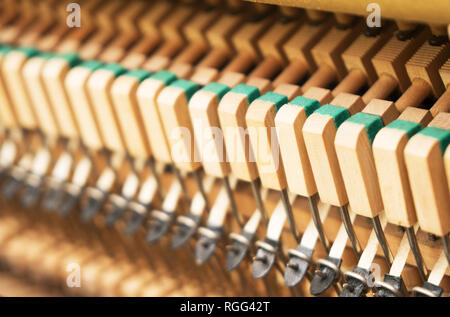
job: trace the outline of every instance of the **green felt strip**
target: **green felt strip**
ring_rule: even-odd
[[[320,107],[320,103],[317,100],[300,96],[298,96],[288,103],[290,104],[298,106],[303,107],[305,111],[307,117]]]
[[[117,63],[109,63],[105,64],[102,64],[100,68],[104,70],[106,70],[110,72],[115,76],[113,77],[117,77],[127,72],[127,69],[125,68],[121,65]]]
[[[38,54],[38,57],[45,60],[48,60],[56,56],[55,55],[55,54],[51,52],[42,52]]]
[[[8,45],[2,45],[0,48],[0,54],[5,55],[7,54],[12,50],[14,49],[10,46]]]
[[[274,104],[276,111],[277,111],[284,105],[288,102],[288,100],[286,96],[281,94],[271,92],[267,92],[267,93],[256,99],[270,102]]]
[[[193,95],[199,88],[199,86],[195,83],[194,82],[182,79],[178,79],[170,84],[170,86],[180,88],[184,90],[188,102]]]
[[[207,91],[214,93],[218,96],[218,100],[221,100],[224,95],[230,90],[230,87],[224,84],[213,82],[206,85],[206,86],[201,89]]]
[[[135,70],[131,70],[124,73],[125,76],[135,77],[138,81],[138,82],[142,82],[145,79],[151,76],[151,73],[145,70],[141,69],[133,69]]]
[[[448,130],[436,127],[427,127],[422,130],[418,133],[427,136],[432,137],[438,140],[441,148],[442,153],[443,155],[445,151],[450,142],[450,130]]]
[[[383,126],[383,122],[380,116],[371,114],[365,113],[360,112],[351,117],[346,122],[350,122],[364,125],[365,127],[370,144],[372,144],[373,140],[378,132]]]
[[[160,71],[150,76],[150,78],[163,82],[164,85],[166,86],[173,82],[173,81],[177,80],[177,76],[173,73],[168,71],[162,70],[164,71]]]
[[[331,116],[333,118],[336,128],[336,129],[346,120],[350,117],[350,113],[349,112],[346,108],[327,104],[323,106],[318,108],[314,113],[318,113],[318,114]]]
[[[69,67],[73,67],[78,64],[82,62],[82,61],[78,54],[73,52],[74,53],[67,53],[61,54],[54,56],[63,59],[71,66]]]
[[[92,71],[92,72],[98,69],[103,65],[100,61],[94,60],[89,60],[91,61],[86,61],[81,63],[79,66],[80,67],[86,68]]]
[[[18,51],[26,55],[28,59],[39,54],[39,51],[34,47],[30,46],[28,47],[18,47],[13,49],[16,51]]]
[[[386,127],[405,131],[407,134],[408,138],[410,138],[421,130],[421,125],[418,123],[410,121],[402,120],[394,120],[394,121],[387,125]]]
[[[251,86],[244,84],[239,84],[230,90],[231,92],[245,95],[247,99],[248,105],[250,105],[253,100],[254,100],[260,96],[260,93],[258,88],[257,87]]]

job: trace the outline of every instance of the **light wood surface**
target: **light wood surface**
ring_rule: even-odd
[[[331,19],[326,19],[320,23],[315,24],[309,23],[303,23],[303,18],[300,25],[295,29],[295,33],[282,43],[282,51],[289,63],[281,72],[274,81],[274,85],[275,87],[282,83],[298,83],[308,72],[311,73],[317,67],[310,51],[313,46],[318,43],[321,37],[330,27],[331,23]]]
[[[138,104],[136,96],[136,92],[139,84],[137,78],[129,76],[125,74],[117,78],[112,85],[111,90],[111,97],[121,130],[127,149],[131,156],[138,158],[146,158],[150,157],[152,153],[145,134],[143,123],[138,111]]]
[[[404,150],[405,160],[418,219],[421,229],[439,236],[447,234],[450,230],[450,215],[448,211],[450,207],[448,188],[442,156],[442,152],[438,140],[421,134],[418,134],[411,138]]]
[[[258,65],[251,73],[250,76],[267,78],[271,78],[283,68],[286,64],[286,58],[283,54],[281,47],[284,42],[289,38],[298,26],[296,19],[294,19],[288,22],[275,22],[257,42],[257,47],[263,56],[263,60]]]
[[[23,68],[28,57],[24,53],[17,51],[10,51],[4,58],[2,68],[2,72],[4,81],[9,93],[8,93],[14,106],[18,121],[23,127],[30,129],[36,128],[38,124],[34,110],[31,105],[30,97],[28,93],[25,89],[23,75]]]
[[[156,98],[164,87],[164,83],[162,81],[150,78],[146,78],[139,86],[136,92],[138,105],[139,114],[142,119],[145,130],[145,136],[147,137],[153,153],[156,159],[160,161],[170,163],[172,160],[169,144],[163,127],[162,118],[158,109]]]
[[[437,1],[431,3],[416,2],[418,3],[411,3],[406,11],[403,0],[382,0],[377,3],[382,8],[384,17],[397,20],[400,15],[405,21],[423,21],[421,22],[448,24],[450,19],[445,13],[449,10],[449,6],[447,2]],[[367,16],[367,3],[364,2],[350,3],[346,1],[336,1],[330,2],[326,0],[319,0],[315,1],[301,0],[294,1],[290,0],[251,0],[252,2],[291,6],[314,10],[323,10],[327,12],[346,13],[344,14],[352,15]]]
[[[351,207],[354,212],[363,216],[372,218],[378,215],[383,209],[383,207],[375,165],[372,153],[371,145],[367,136],[366,129],[364,125],[351,122],[344,122],[337,131],[335,141],[334,140],[337,155],[349,201]]]
[[[303,95],[304,97],[317,100],[321,105],[323,105],[329,103],[334,97],[329,89],[322,88],[316,87],[312,87],[306,91]]]
[[[337,57],[345,50],[356,37],[360,26],[355,27],[350,27],[346,29],[338,29],[337,27],[333,27],[312,50],[312,53],[318,65],[325,64],[335,69],[337,77],[341,80],[345,75],[347,71],[341,57]]]
[[[313,171],[314,177],[321,201],[336,206],[342,206],[348,204],[348,199],[344,183],[338,161],[336,151],[334,145],[334,141],[336,134],[336,127],[332,117],[313,113],[306,121],[302,129],[308,154]]]
[[[261,182],[264,187],[277,190],[281,190],[285,189],[287,185],[277,137],[275,127],[275,123],[274,119],[276,114],[275,106],[272,102],[256,99],[249,107],[245,116],[248,129],[251,146],[254,154]]]
[[[230,71],[245,72],[249,70],[260,58],[258,50],[256,46],[256,42],[260,36],[264,34],[265,31],[269,29],[273,20],[270,16],[254,23],[245,23],[231,38],[231,42],[235,50],[239,52],[230,64],[229,64],[224,68],[224,72]]]
[[[219,104],[218,111],[219,120],[222,131],[223,131],[227,154],[231,169],[235,177],[247,181],[252,181],[258,178],[257,169],[256,164],[254,160],[250,161],[251,147],[250,149],[248,135],[245,131],[247,127],[245,119],[245,114],[248,108],[248,101],[245,95],[232,92],[228,92],[222,99]],[[247,82],[248,85],[253,85],[259,88],[261,94],[270,89],[270,81],[254,78]]]
[[[350,72],[357,69],[364,73],[368,84],[372,84],[377,80],[377,76],[371,60],[374,56],[386,43],[390,38],[394,30],[394,24],[385,24],[383,32],[375,36],[368,36],[364,34],[359,35],[347,49],[342,54],[342,58],[347,69]],[[360,85],[364,85],[363,81]]]
[[[12,128],[18,125],[17,117],[14,111],[10,97],[8,96],[5,84],[5,80],[3,78],[3,73],[0,77],[0,105],[1,121],[3,125],[7,128]],[[3,68],[4,59],[4,55],[0,53],[0,67]]]
[[[193,129],[197,146],[200,150],[200,155],[203,167],[206,173],[218,177],[226,177],[230,172],[230,168],[227,162],[224,140],[220,127],[217,110],[219,102],[217,94],[210,91],[200,90],[192,97],[189,103],[189,111],[193,125]]]
[[[227,154],[233,174],[240,179],[247,181],[252,181],[259,177],[258,175],[255,161],[250,162],[249,160],[250,156],[249,139],[245,132],[246,127],[245,114],[249,105],[245,95],[229,92],[224,96],[219,104],[218,113],[220,123],[224,136]]]
[[[367,104],[362,111],[362,112],[379,116],[382,120],[384,125],[387,125],[396,119],[400,114],[393,102],[384,100],[376,99],[372,99],[372,101]],[[416,109],[418,108],[413,108]]]
[[[431,269],[439,257],[445,265],[440,238],[450,232],[450,148],[446,148],[450,123],[450,86],[448,30],[437,13],[430,22],[430,8],[422,9],[422,17],[411,22],[411,12],[424,5],[411,4],[403,9],[402,21],[385,20],[398,1],[382,6],[382,30],[365,27],[366,18],[340,13],[359,4],[343,5],[333,13],[251,3],[271,0],[193,2],[189,0],[175,2],[132,0],[81,0],[82,28],[67,28],[66,3],[58,1],[6,0],[0,3],[0,169],[4,179],[1,196],[15,189],[14,196],[0,205],[0,281],[4,271],[43,287],[34,291],[14,281],[8,294],[47,294],[47,286],[56,287],[63,296],[309,296],[309,281],[302,282],[294,289],[286,289],[283,274],[287,250],[298,246],[284,212],[271,217],[282,221],[273,233],[257,210],[253,196],[261,183],[264,208],[270,218],[280,201],[279,190],[288,190],[296,229],[314,252],[310,265],[313,273],[317,260],[330,256],[313,236],[317,218],[312,221],[311,206],[327,207],[327,216],[321,215],[325,235],[331,243],[344,234],[340,206],[348,205],[357,238],[363,248],[369,244],[370,257],[361,262],[365,268],[373,261],[380,265],[382,276],[389,273],[368,217],[381,216],[383,231],[392,253],[408,263],[400,272],[407,289],[423,284],[416,271],[414,255],[403,252],[409,242],[398,226],[421,228],[415,231],[426,268]],[[264,281],[252,279],[253,248],[235,271],[227,272],[224,267],[231,234],[243,230],[229,208],[223,181],[212,179],[230,176],[231,188],[243,224],[257,214],[254,242],[269,236],[279,241],[280,271],[273,269]],[[208,222],[224,228],[209,264],[199,266],[192,251],[201,240],[195,234],[182,249],[172,247],[175,232],[184,228],[177,220],[200,216],[202,225],[207,218],[205,194],[213,207]],[[260,97],[269,92],[285,95],[288,101],[299,95],[317,100],[312,114],[293,101],[275,108],[273,99],[245,95],[246,89],[225,94],[223,98],[203,87],[214,81],[232,88],[242,83],[258,88]],[[27,210],[22,205],[39,183],[39,203],[60,187],[80,197],[76,207],[63,218],[40,203]],[[158,243],[150,244],[146,240],[149,226],[161,215],[171,228]],[[348,241],[343,241],[342,271],[352,270],[358,262]],[[67,287],[68,264],[80,264],[82,288]],[[80,211],[93,202],[92,198],[106,198],[91,221],[80,220]],[[131,220],[148,211],[148,215],[133,235],[124,234]],[[124,206],[124,215],[112,226],[105,225],[113,211],[119,213]],[[432,280],[450,291],[450,267],[445,277]],[[211,128],[222,128],[225,140],[212,139]],[[193,203],[188,207],[182,199],[183,183]],[[180,169],[182,181],[178,183],[172,165]],[[339,295],[331,287],[322,296]],[[318,0],[323,10],[334,6]],[[440,2],[427,3],[427,7],[442,7]],[[173,74],[147,73],[167,69]],[[206,194],[199,190],[197,180],[204,184]],[[100,66],[98,61],[119,63]],[[214,160],[209,163],[205,150]],[[175,218],[163,217],[167,211]],[[132,167],[139,172],[129,174]]]
[[[193,130],[191,121],[188,112],[188,101],[184,90],[178,87],[166,86],[159,94],[157,98],[158,108],[162,119],[164,130],[170,146],[173,160],[180,169],[187,171],[196,171],[201,165],[198,153],[193,138]]]
[[[346,108],[350,113],[352,115],[353,115],[361,111],[365,106],[365,105],[360,96],[354,94],[346,93],[340,93],[329,103],[332,105]]]
[[[164,44],[158,48],[156,52],[148,59],[147,59],[143,65],[144,69],[155,72],[163,69],[168,66],[171,57],[172,57],[182,48],[185,43],[185,41],[181,31],[182,26],[186,24],[192,17],[195,14],[196,10],[195,6],[187,6],[179,5],[161,22],[160,26],[161,34],[164,40]]]
[[[408,133],[404,130],[385,127],[379,131],[374,140],[373,145],[373,152],[377,170],[378,179],[380,184],[382,197],[386,215],[388,222],[406,227],[410,227],[417,223],[417,218],[415,209],[404,157],[404,150],[409,139]],[[409,108],[401,115],[399,119],[420,124],[423,117],[423,113],[428,113],[424,110],[415,108]],[[417,111],[417,115],[413,114]]]
[[[333,119],[331,116],[313,113],[306,121],[303,127],[303,132],[306,146],[313,171],[320,198],[324,202],[337,206],[342,206],[348,203],[348,197],[345,188],[334,144],[334,140],[336,135],[336,127]],[[333,99],[330,103],[332,105],[344,107],[352,114],[361,110],[364,104],[359,96],[345,93],[341,93]]]
[[[425,41],[429,35],[429,31],[424,28],[410,39],[403,41],[399,40],[395,35],[391,38],[375,56],[372,61],[378,76],[381,78],[384,74],[390,76],[396,80],[401,91],[405,91],[411,83],[408,77],[405,66],[404,66],[408,60],[414,53]],[[373,97],[385,99],[388,96],[384,93],[383,95]]]
[[[181,34],[183,34],[188,44],[171,62],[171,64],[168,68],[168,70],[175,73],[179,78],[189,78],[193,71],[193,64],[205,54],[209,47],[209,45],[205,34],[208,29],[217,22],[221,13],[220,10],[214,8],[210,10],[197,10],[197,11],[191,20],[181,27]]]
[[[306,120],[306,116],[305,109],[296,105],[291,105],[288,103],[281,108],[277,113],[275,119],[275,124],[283,163],[287,172],[285,174],[288,187],[290,192],[300,195],[309,197],[315,194],[317,190],[303,135],[302,128]]]
[[[111,1],[103,4],[94,14],[96,23],[101,27],[79,48],[79,53],[82,58],[87,60],[91,59],[96,58],[101,54],[102,50],[111,40],[118,30],[114,22],[117,17],[122,9],[124,4],[119,1]]]
[[[449,196],[450,194],[450,147],[448,147],[444,155],[444,161],[446,173],[447,181],[448,186],[449,184]]]
[[[429,124],[429,125],[427,126],[440,128],[446,130],[450,130],[450,113],[443,112],[438,114],[437,114]]]
[[[173,9],[175,5],[167,2],[156,2],[152,4],[151,9],[145,10],[142,15],[138,18],[137,25],[142,35],[139,41],[133,45],[133,47],[128,50],[122,61],[123,66],[129,69],[134,69],[141,65],[145,62],[148,53],[152,52],[161,41],[161,35],[159,30],[159,26],[161,22]]]
[[[206,38],[210,47],[209,51],[196,66],[194,72],[191,77],[191,80],[201,85],[204,85],[218,79],[220,73],[219,69],[232,58],[234,50],[231,42],[231,38],[234,33],[238,31],[239,27],[244,23],[246,13],[244,12],[237,14],[229,14],[224,12],[220,15],[220,19],[214,23],[211,27],[206,30],[205,35]]]
[[[62,32],[57,32],[60,38],[56,40],[56,51],[63,53],[67,53],[77,51],[81,49],[85,42],[91,40],[89,38],[96,30],[96,22],[98,22],[100,16],[105,8],[105,4],[100,0],[96,0],[92,1],[84,1],[80,6],[80,11],[83,18],[83,28],[73,28],[66,33]],[[59,16],[59,23],[63,25],[66,24],[66,17],[61,14]],[[50,3],[50,12],[53,14],[55,10]],[[37,41],[37,45],[39,45],[41,41]]]
[[[51,105],[55,114],[59,126],[60,126],[62,135],[69,138],[75,138],[80,135],[80,131],[76,121],[75,120],[75,116],[65,88],[64,80],[70,68],[67,62],[59,58],[51,58],[46,64],[42,72],[44,83],[47,90]]]
[[[440,45],[432,45],[426,41],[406,63],[406,69],[409,77],[412,82],[417,79],[423,79],[431,88],[431,93],[436,99],[445,91],[445,87],[439,74],[439,70],[444,63],[449,58],[450,50],[450,46],[447,42]]]
[[[87,84],[91,71],[90,69],[81,67],[75,67],[69,71],[65,79],[65,85],[66,91],[72,106],[73,112],[80,128],[80,134],[83,141],[87,146],[93,150],[98,150],[102,148],[104,144],[99,128],[98,124],[94,115],[87,88]]]
[[[118,116],[115,111],[110,93],[112,85],[115,79],[115,77],[113,73],[109,71],[101,69],[96,69],[89,77],[86,84],[86,88],[92,104],[92,110],[93,112],[106,148],[112,151],[116,151],[121,152],[125,151],[125,141],[120,129],[118,121]]]
[[[52,109],[50,103],[41,75],[46,60],[39,57],[35,57],[28,60],[23,67],[23,72],[24,82],[30,97],[30,101],[36,115],[40,129],[46,134],[53,137],[58,136],[60,132]]]
[[[430,112],[424,109],[414,108],[415,107],[411,107],[406,109],[402,112],[398,118],[400,120],[410,121],[419,123],[422,127],[422,128],[427,126],[432,120],[433,118]]]
[[[327,19],[321,23],[313,24],[304,23],[283,45],[283,49],[289,61],[293,62],[295,61],[299,61],[303,62],[311,74],[317,67],[314,59],[310,51],[320,40],[325,33],[331,28],[331,19]]]
[[[137,40],[139,32],[135,22],[146,8],[147,4],[144,2],[138,1],[134,1],[122,6],[120,13],[113,22],[117,29],[115,36],[111,42],[105,47],[103,49],[101,53],[98,57],[98,59],[107,63],[116,61],[122,59],[130,45],[131,45]]]

